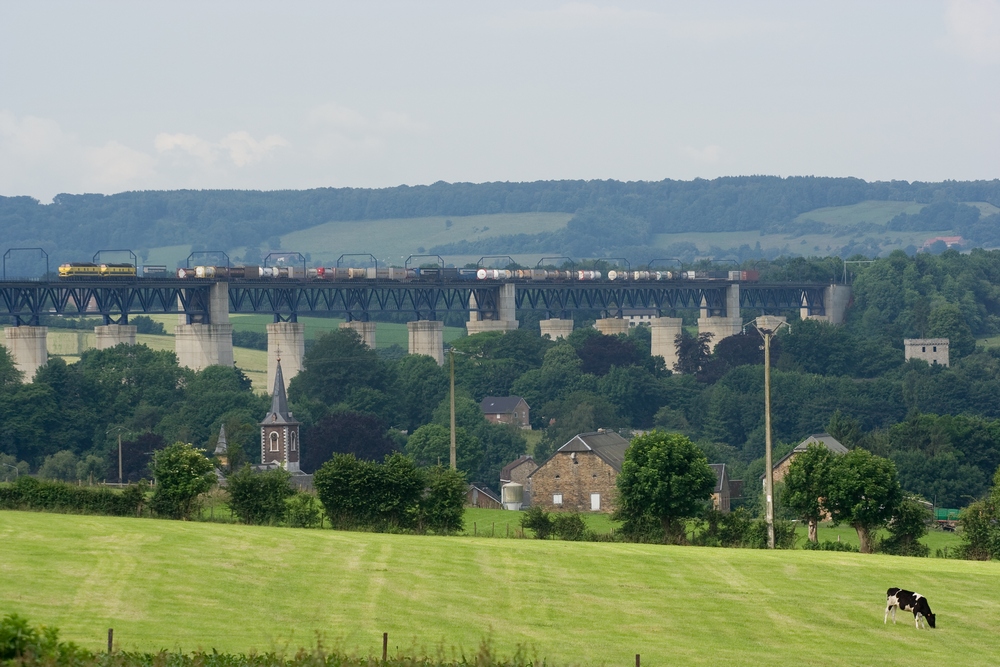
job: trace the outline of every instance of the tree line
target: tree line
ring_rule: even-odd
[[[273,192],[204,190],[126,192],[107,196],[98,194],[60,194],[48,205],[26,196],[0,197],[0,232],[11,247],[44,247],[56,263],[85,260],[102,248],[132,248],[138,252],[153,247],[193,244],[197,249],[278,248],[280,235],[334,221],[537,212],[562,212],[575,214],[567,230],[550,234],[503,237],[490,242],[489,252],[555,251],[576,256],[599,256],[608,249],[646,251],[645,241],[654,233],[697,231],[735,231],[784,229],[799,214],[822,207],[850,205],[869,200],[942,204],[953,208],[895,221],[898,228],[961,228],[962,234],[979,243],[996,243],[995,216],[975,216],[969,207],[954,209],[960,202],[986,202],[1000,207],[1000,181],[923,183],[899,181],[870,183],[857,178],[834,178],[749,176],[687,181],[628,182],[614,181],[541,181],[526,183],[446,183],[378,189],[336,188]],[[483,247],[439,247],[431,252],[480,252]]]

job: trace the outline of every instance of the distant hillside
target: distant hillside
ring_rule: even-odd
[[[748,176],[710,180],[642,182],[598,181],[544,181],[529,183],[464,183],[379,189],[331,188],[296,191],[147,191],[108,195],[59,195],[46,206],[29,197],[0,197],[0,230],[6,247],[43,247],[55,262],[86,259],[99,249],[130,248],[137,252],[167,246],[233,250],[241,247],[262,252],[279,247],[282,236],[337,221],[395,220],[402,227],[413,218],[538,213],[559,213],[571,216],[566,228],[510,231],[494,228],[489,236],[460,237],[425,248],[428,252],[462,255],[520,252],[556,253],[577,257],[616,254],[647,256],[658,234],[754,232],[786,235],[835,232],[833,222],[802,214],[824,209],[854,206],[866,202],[896,202],[890,220],[869,221],[868,232],[954,230],[976,245],[1000,245],[1000,219],[964,202],[982,203],[987,212],[1000,205],[1000,181],[926,183],[898,181],[869,183],[855,178],[833,178]],[[379,238],[371,238],[372,252],[382,252]],[[924,205],[936,205],[931,215],[924,214]]]

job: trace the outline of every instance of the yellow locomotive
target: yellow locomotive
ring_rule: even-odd
[[[108,264],[82,263],[67,263],[59,266],[58,273],[60,278],[81,278],[104,277],[135,277],[137,274],[135,265],[129,264]]]

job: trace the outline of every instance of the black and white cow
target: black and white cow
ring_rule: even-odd
[[[915,618],[915,626],[919,629],[921,619],[925,619],[930,628],[935,628],[935,615],[931,611],[927,599],[920,594],[898,588],[888,588],[884,625],[891,613],[894,623],[896,622],[895,616],[897,607],[903,611],[912,611]]]

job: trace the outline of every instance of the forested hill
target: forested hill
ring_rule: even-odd
[[[75,257],[105,248],[147,248],[184,244],[205,248],[232,248],[261,245],[280,235],[334,221],[539,212],[578,214],[570,226],[574,248],[565,248],[568,238],[551,233],[497,240],[493,244],[523,244],[528,249],[575,251],[577,256],[592,255],[616,247],[641,246],[657,233],[766,230],[786,229],[797,215],[820,208],[850,205],[865,201],[901,201],[952,205],[928,223],[915,214],[893,223],[961,230],[970,240],[989,244],[997,234],[992,220],[987,225],[974,207],[955,205],[964,202],[986,202],[1000,207],[1000,180],[931,183],[896,181],[870,183],[856,178],[835,178],[750,176],[688,181],[631,182],[609,181],[543,181],[528,183],[436,183],[432,185],[381,189],[327,188],[298,191],[153,191],[100,195],[59,195],[48,205],[29,197],[0,197],[0,231],[8,247],[43,247],[56,258]]]

